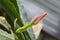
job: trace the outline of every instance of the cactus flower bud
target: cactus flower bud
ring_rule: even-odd
[[[42,12],[42,13],[33,18],[32,21],[22,27],[17,29],[16,32],[19,33],[23,32],[24,31],[31,26],[38,23],[42,18],[46,16],[46,12]]]
[[[35,25],[36,24],[47,15],[46,12],[41,12],[41,13],[32,19],[32,21]]]

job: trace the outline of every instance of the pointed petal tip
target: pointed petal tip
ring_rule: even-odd
[[[40,14],[35,17],[34,17],[32,21],[35,23],[33,24],[36,24],[47,15],[47,12],[41,12]]]

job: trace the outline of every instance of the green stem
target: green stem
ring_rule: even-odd
[[[31,22],[27,24],[22,27],[19,28],[15,31],[18,33],[20,33],[24,31],[35,23]]]

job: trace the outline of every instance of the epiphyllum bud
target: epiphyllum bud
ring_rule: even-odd
[[[41,13],[32,19],[32,21],[35,25],[36,24],[47,15],[46,12],[41,12]]]
[[[42,13],[33,18],[32,21],[22,27],[19,28],[15,31],[18,33],[20,33],[24,31],[31,26],[38,23],[42,18],[46,16],[46,12],[42,12]]]

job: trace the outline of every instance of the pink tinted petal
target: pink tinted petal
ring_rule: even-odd
[[[46,12],[43,12],[41,13],[35,17],[34,17],[32,21],[35,23],[33,24],[36,24],[47,15]]]

